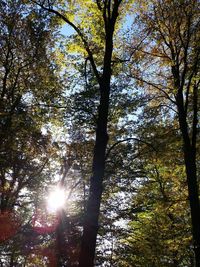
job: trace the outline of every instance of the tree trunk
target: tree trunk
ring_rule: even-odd
[[[196,267],[200,267],[200,209],[198,193],[198,187],[196,171],[196,166],[195,161],[192,154],[190,152],[185,152],[185,161],[187,177],[188,188],[190,205],[191,213],[192,225],[193,241],[195,257]]]
[[[185,143],[184,145],[184,154],[186,170],[189,198],[191,213],[192,226],[193,238],[193,242],[195,257],[196,267],[200,267],[200,207],[198,193],[198,186],[196,168],[196,161],[194,155],[194,153],[188,147]]]
[[[66,224],[64,219],[65,217],[64,211],[63,210],[59,210],[61,211],[58,211],[58,226],[57,226],[55,234],[56,234],[56,254],[57,266],[55,267],[67,267],[68,265],[68,256],[66,243],[65,236],[65,230]]]
[[[89,195],[83,228],[83,232],[80,255],[79,262],[79,267],[93,267],[94,265],[96,242],[99,227],[98,223],[100,208],[102,192],[103,192],[103,181],[105,169],[105,165],[106,149],[108,141],[107,125],[108,121],[109,103],[110,90],[111,68],[111,62],[113,47],[113,40],[114,25],[115,21],[110,21],[110,25],[107,25],[106,30],[106,40],[104,60],[104,64],[103,73],[100,82],[99,86],[100,92],[100,102],[98,110],[98,116],[96,132],[96,138],[94,150],[93,163],[93,174],[90,180],[90,190]]]
[[[113,48],[113,36],[116,20],[118,16],[118,10],[122,0],[117,0],[113,1],[96,1],[97,7],[101,13],[104,21],[105,33],[105,48],[103,64],[103,74],[99,75],[90,47],[82,31],[76,26],[66,17],[58,11],[39,3],[36,3],[45,10],[54,13],[74,29],[82,40],[95,75],[96,75],[99,84],[100,96],[100,102],[98,110],[98,117],[96,131],[96,138],[94,150],[92,176],[90,180],[90,189],[84,221],[83,228],[83,235],[81,240],[81,244],[79,262],[79,267],[93,267],[95,255],[96,241],[98,230],[98,222],[103,185],[103,181],[105,169],[105,162],[106,150],[108,139],[107,127],[109,107],[110,86],[111,74],[112,74],[111,63]]]
[[[109,102],[109,95],[107,91],[107,96],[102,97],[101,102],[99,108],[99,116],[97,128],[96,133],[96,142],[94,150],[93,165],[93,175],[90,181],[90,190],[85,219],[82,240],[81,251],[80,256],[79,267],[91,267],[94,265],[94,261],[96,244],[96,239],[98,231],[98,220],[101,200],[102,190],[103,190],[102,186],[105,168],[105,157],[107,142],[108,142],[107,127],[108,110]]]
[[[186,170],[187,183],[191,215],[192,227],[193,242],[195,258],[195,266],[200,267],[200,212],[199,193],[197,177],[196,160],[196,142],[192,142],[196,139],[196,135],[191,142],[188,130],[188,126],[185,112],[183,102],[183,96],[180,92],[177,96],[177,102],[179,121],[180,129],[182,134],[183,142],[184,158]],[[193,134],[196,134],[196,122],[193,126]],[[194,114],[195,118],[198,114]],[[195,113],[196,109],[195,107],[194,111]]]

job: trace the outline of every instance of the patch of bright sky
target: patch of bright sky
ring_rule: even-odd
[[[76,32],[75,31],[71,26],[70,26],[66,23],[62,26],[60,33],[65,36],[68,37]]]
[[[124,23],[122,29],[123,30],[125,30],[131,27],[133,24],[135,18],[136,17],[132,15],[134,14],[128,14],[125,16]]]

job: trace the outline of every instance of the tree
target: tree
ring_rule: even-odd
[[[144,8],[139,10],[140,20],[145,30],[149,32],[149,40],[139,52],[141,57],[145,54],[146,67],[146,71],[143,70],[143,75],[137,76],[137,79],[148,87],[149,95],[154,96],[154,99],[161,97],[164,99],[162,105],[169,108],[171,115],[177,118],[183,142],[183,153],[185,164],[191,213],[194,248],[196,262],[196,266],[200,266],[200,220],[199,187],[197,175],[197,153],[198,131],[199,93],[199,61],[199,40],[200,36],[199,27],[199,1],[152,1],[148,4],[143,2]],[[147,73],[153,77],[154,81],[148,78]]]
[[[192,264],[191,236],[190,231],[191,225],[188,210],[187,193],[184,174],[184,163],[186,168],[193,222],[194,241],[196,240],[198,229],[194,213],[198,192],[197,174],[199,170],[195,164],[199,158],[198,144],[199,74],[199,32],[198,1],[138,1],[104,0],[69,1],[57,0],[1,1],[2,15],[0,19],[1,27],[0,33],[2,41],[0,47],[2,54],[0,62],[1,95],[0,100],[0,152],[1,210],[0,219],[3,223],[4,241],[1,247],[1,263],[14,266],[18,264],[44,266],[107,266],[183,266]],[[56,184],[66,189],[67,200],[66,207],[53,214],[49,214],[45,202],[50,181],[53,188]],[[54,31],[65,23],[73,30],[72,34],[63,38]],[[181,140],[183,140],[185,163],[181,156]],[[15,212],[23,214],[20,227]],[[126,26],[133,17],[133,27]],[[198,266],[198,248],[195,247],[196,257]],[[191,189],[196,191],[196,201],[192,198],[195,194]],[[128,10],[135,13],[126,15]]]
[[[187,188],[184,175],[184,161],[181,157],[181,142],[180,133],[176,130],[171,129],[170,124],[166,120],[161,123],[160,120],[151,125],[151,129],[148,124],[150,118],[146,118],[138,132],[146,139],[151,138],[151,141],[156,150],[141,155],[140,166],[143,162],[143,169],[144,177],[135,184],[135,194],[132,194],[132,199],[129,203],[130,210],[132,209],[132,213],[127,214],[128,222],[125,232],[121,234],[121,241],[115,253],[116,260],[120,262],[120,266],[193,266],[193,252],[191,247],[192,243],[191,224],[189,213],[189,208]],[[151,109],[156,109],[156,107],[151,107]]]
[[[1,261],[8,263],[10,260],[10,266],[14,266],[18,258],[25,256],[22,249],[22,243],[27,248],[25,233],[30,226],[30,219],[33,214],[36,199],[50,179],[49,171],[50,157],[56,150],[52,144],[50,133],[43,134],[42,127],[47,122],[49,114],[46,114],[45,104],[56,99],[59,90],[55,91],[59,84],[59,80],[56,76],[56,64],[49,63],[50,51],[54,42],[52,32],[54,32],[53,27],[48,32],[46,26],[50,24],[50,19],[37,10],[28,10],[22,1],[1,1],[0,6],[1,13],[0,22],[0,36],[1,40],[0,49],[1,54],[0,67],[0,152],[1,156],[0,163],[0,201],[1,237]],[[42,73],[48,73],[48,77],[42,77]]]
[[[112,71],[113,37],[117,19],[119,15],[119,8],[122,1],[118,0],[119,1],[107,1],[103,2],[99,1],[94,2],[90,1],[86,1],[86,15],[90,8],[92,18],[98,21],[98,25],[97,27],[100,32],[97,36],[97,41],[100,37],[101,42],[97,49],[104,50],[101,58],[101,64],[102,72],[99,71],[99,63],[94,62],[96,58],[95,51],[95,43],[92,44],[93,41],[87,31],[88,27],[84,28],[78,26],[69,18],[70,12],[59,11],[58,9],[53,7],[50,3],[40,2],[36,2],[39,6],[48,11],[55,14],[74,29],[83,45],[95,76],[98,83],[100,96],[97,119],[96,132],[96,141],[95,141],[92,171],[92,175],[90,181],[90,189],[83,229],[82,241],[80,254],[79,267],[88,266],[93,266],[95,253],[96,239],[98,231],[98,219],[102,193],[103,189],[102,186],[105,169],[105,161],[106,149],[108,141],[108,135],[107,130],[110,94],[110,87]],[[83,25],[85,26],[86,21],[82,21]],[[103,31],[98,26],[103,27]],[[93,26],[91,23],[89,27]],[[82,4],[81,0],[79,4]],[[97,29],[94,29],[95,33]]]

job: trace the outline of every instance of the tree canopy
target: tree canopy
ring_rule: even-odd
[[[200,142],[199,138],[200,40],[200,3],[196,0],[149,1],[111,0],[64,1],[60,0],[1,0],[0,5],[0,216],[0,266],[5,267],[27,266],[74,267],[92,267],[96,266],[109,267],[169,267],[200,266],[200,222],[199,177]]]

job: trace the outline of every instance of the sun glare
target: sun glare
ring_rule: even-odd
[[[64,208],[65,200],[65,193],[63,189],[58,188],[57,187],[54,191],[50,192],[49,196],[47,198],[47,208],[49,212],[55,212],[62,208],[63,206]]]

